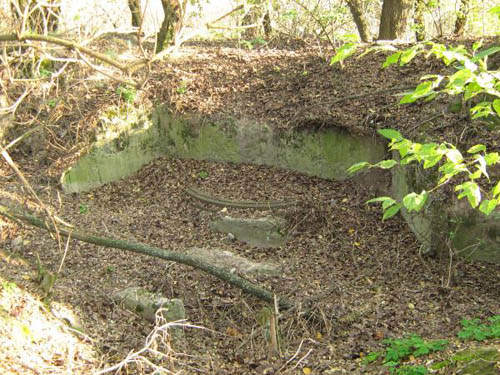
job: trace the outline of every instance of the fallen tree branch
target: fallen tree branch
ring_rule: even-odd
[[[214,266],[206,263],[196,256],[174,252],[150,246],[140,243],[134,243],[122,240],[95,236],[77,231],[58,227],[58,234],[89,243],[105,247],[120,249],[150,256],[191,266],[197,269],[202,270],[230,284],[239,288],[245,292],[269,303],[273,303],[275,294],[261,287],[254,284],[231,272],[220,267]],[[12,209],[4,205],[0,205],[0,215],[18,222],[20,220],[25,223],[47,230],[52,233],[56,231],[53,225],[45,222],[34,216],[18,209]],[[283,309],[289,309],[294,306],[286,298],[278,297],[280,307]]]
[[[43,35],[32,33],[25,33],[19,34],[13,33],[11,34],[4,34],[0,35],[0,42],[15,41],[23,42],[30,41],[36,41],[45,42],[61,46],[69,49],[74,50],[97,59],[110,65],[118,69],[128,75],[132,73],[142,66],[148,63],[147,59],[138,60],[128,64],[122,63],[104,54],[98,52],[74,42],[56,37]]]
[[[204,193],[193,187],[183,189],[187,195],[200,201],[204,203],[211,204],[220,207],[225,207],[240,208],[249,209],[266,210],[275,209],[293,206],[300,203],[297,201],[273,201],[265,202],[243,201],[233,201],[222,198],[215,198],[208,195]]]

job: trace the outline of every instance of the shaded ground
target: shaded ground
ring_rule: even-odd
[[[152,326],[114,305],[109,298],[114,291],[134,285],[184,300],[189,321],[209,330],[187,329],[187,345],[181,349],[194,357],[177,357],[176,367],[190,373],[242,374],[299,373],[304,366],[313,369],[313,373],[346,374],[383,373],[383,368],[364,369],[359,365],[359,357],[381,346],[382,339],[416,332],[426,338],[453,339],[463,317],[487,317],[500,312],[499,266],[461,263],[450,268],[445,260],[420,257],[418,242],[400,220],[380,221],[380,209],[364,204],[374,193],[353,182],[332,182],[266,167],[158,159],[131,177],[85,194],[63,195],[56,182],[62,168],[74,160],[98,124],[99,111],[117,99],[113,87],[99,87],[86,96],[69,96],[65,108],[79,106],[81,115],[64,111],[58,133],[48,133],[45,165],[39,163],[37,155],[16,155],[41,199],[56,210],[58,216],[91,233],[141,242],[175,251],[194,246],[211,246],[232,250],[251,259],[281,263],[284,270],[280,277],[259,277],[254,280],[297,303],[298,310],[282,313],[279,323],[283,356],[269,359],[265,330],[257,322],[263,303],[210,276],[185,266],[72,241],[52,299],[69,304],[80,315],[85,334],[92,338],[104,366],[121,361],[130,350],[140,349]],[[335,126],[349,127],[354,132],[373,133],[376,128],[396,125],[408,131],[440,110],[444,103],[396,107],[393,92],[334,103],[341,98],[414,83],[420,76],[416,68],[429,72],[440,66],[413,66],[388,71],[379,69],[383,56],[349,63],[343,71],[324,63],[331,53],[318,51],[246,51],[215,47],[192,46],[184,51],[196,51],[196,59],[159,65],[153,73],[144,102],[169,103],[174,111],[200,114],[216,120],[226,114],[267,120],[277,128]],[[281,200],[286,197],[306,202],[303,208],[281,212],[293,223],[289,242],[281,249],[260,249],[224,241],[224,235],[208,231],[208,220],[224,213],[201,211],[181,190],[193,185],[213,194],[235,200]],[[63,254],[43,231],[19,228],[11,223],[1,231],[4,245],[34,263],[37,252],[45,268],[57,271]],[[21,267],[0,261],[1,272],[30,290],[37,290],[36,283],[27,279]],[[3,194],[23,194],[4,162],[0,181]],[[442,134],[461,119],[459,114],[440,115],[433,134]],[[455,134],[466,144],[484,132],[473,127],[474,132],[458,130]],[[258,213],[229,209],[230,215],[254,215]],[[487,137],[492,147],[498,147],[493,130]],[[20,237],[27,242],[16,247],[13,239]],[[314,315],[306,317],[303,312],[313,307]]]

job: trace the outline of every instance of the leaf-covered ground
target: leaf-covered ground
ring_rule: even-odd
[[[56,180],[64,167],[74,160],[96,127],[98,115],[117,100],[115,87],[97,86],[85,94],[68,95],[57,121],[45,138],[44,153],[19,150],[14,156],[42,200],[66,221],[87,232],[143,243],[176,251],[189,247],[217,247],[231,250],[254,260],[281,263],[284,272],[277,277],[261,276],[251,279],[296,303],[296,310],[279,312],[281,355],[269,355],[269,340],[258,319],[265,304],[205,273],[184,266],[122,251],[71,241],[51,298],[72,308],[80,317],[87,342],[91,342],[97,352],[92,367],[104,367],[121,361],[131,350],[140,350],[153,326],[115,305],[110,299],[111,293],[128,286],[140,286],[184,301],[189,322],[202,328],[186,328],[186,342],[173,357],[172,368],[186,373],[253,374],[291,373],[338,374],[385,373],[383,368],[360,366],[360,357],[381,347],[383,339],[415,333],[429,339],[447,338],[453,347],[463,345],[455,339],[462,317],[486,317],[500,313],[500,266],[448,261],[441,257],[422,257],[418,243],[400,218],[382,222],[379,208],[364,204],[376,193],[357,183],[327,181],[269,167],[225,164],[163,158],[150,163],[133,176],[87,193],[64,195]],[[229,115],[266,120],[277,128],[337,126],[372,135],[380,127],[397,127],[409,136],[424,126],[427,132],[441,138],[451,129],[452,140],[467,144],[484,135],[491,147],[498,147],[497,129],[488,133],[482,127],[468,127],[461,115],[444,112],[429,123],[423,122],[445,110],[446,102],[397,106],[394,88],[415,85],[422,72],[434,72],[443,67],[434,61],[388,70],[381,69],[382,55],[347,62],[345,68],[328,66],[332,51],[266,49],[249,51],[215,45],[193,45],[182,50],[186,57],[155,66],[142,103],[167,103],[174,111],[199,114],[215,119]],[[292,222],[288,243],[280,249],[255,249],[239,242],[227,243],[224,235],[210,231],[207,223],[217,215],[256,216],[262,213],[230,209],[226,212],[202,211],[182,190],[190,185],[232,200],[281,200],[288,197],[304,202],[303,207],[282,212]],[[9,223],[2,227],[2,245],[36,265],[36,253],[47,270],[57,271],[64,255],[46,232]],[[2,274],[28,289],[44,295],[25,268],[1,260],[0,265]],[[1,170],[2,199],[22,197],[28,193],[17,184],[16,177],[2,161]],[[130,364],[128,373],[142,373],[140,368]]]

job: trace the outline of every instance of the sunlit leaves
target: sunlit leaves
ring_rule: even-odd
[[[379,129],[378,132],[381,135],[386,138],[390,140],[396,140],[396,141],[404,139],[403,138],[401,134],[401,133],[396,130],[392,129]]]
[[[407,194],[403,199],[403,203],[405,207],[409,212],[416,211],[420,211],[424,206],[426,202],[428,197],[428,192],[424,191],[421,192],[423,193],[418,194],[414,192]]]
[[[347,43],[338,49],[338,50],[335,56],[333,56],[330,62],[330,66],[340,61],[341,65],[344,60],[355,53],[359,45],[354,43]]]
[[[486,146],[482,144],[477,144],[469,148],[467,152],[472,154],[483,151],[484,153],[486,150]]]
[[[370,163],[366,162],[360,162],[353,165],[349,168],[348,167],[348,172],[349,174],[353,174],[358,171],[366,168],[370,167]]]
[[[495,111],[499,116],[500,114],[500,99],[495,99],[492,104],[493,107]]]
[[[396,52],[387,57],[385,61],[382,66],[385,68],[391,65],[398,63],[402,52],[401,51],[397,51],[399,52]]]
[[[500,202],[498,199],[487,200],[487,199],[482,201],[479,207],[479,210],[486,215],[489,215],[496,207]]]
[[[366,202],[369,203],[374,203],[381,202],[382,204],[382,208],[384,212],[383,216],[383,220],[385,220],[397,214],[401,208],[401,205],[394,200],[394,199],[390,197],[384,196],[385,197],[380,197],[374,198]]]
[[[456,186],[454,191],[460,191],[462,192],[458,195],[458,199],[461,199],[466,196],[470,204],[474,208],[476,208],[481,200],[481,192],[479,186],[474,181],[468,181]]]
[[[485,161],[488,166],[490,166],[496,164],[500,161],[500,156],[498,152],[492,152],[494,153],[489,153],[484,156]]]
[[[374,165],[378,167],[379,167],[383,169],[389,169],[398,164],[397,161],[390,159],[388,160],[383,160]]]
[[[430,81],[426,81],[418,85],[415,89],[415,90],[404,95],[402,99],[400,100],[400,104],[412,103],[421,98],[427,97],[428,96],[434,93],[433,89],[434,87],[434,83]]]
[[[446,156],[448,159],[450,161],[455,164],[461,163],[463,161],[463,157],[461,153],[457,149],[453,148],[451,149],[450,149],[446,152]]]

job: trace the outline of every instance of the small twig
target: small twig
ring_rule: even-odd
[[[0,108],[0,113],[8,113],[12,112],[13,113],[21,103],[22,101],[32,90],[31,88],[27,89],[26,89],[21,96],[17,99],[15,103],[10,106],[6,108]]]
[[[309,350],[295,365],[291,370],[293,370],[297,368],[300,364],[300,363],[306,359],[313,350],[314,349],[309,349]]]
[[[302,339],[300,343],[298,348],[292,357],[283,365],[278,369],[277,373],[278,373],[282,370],[291,362],[297,357],[300,352],[302,346],[304,342],[304,339]]]
[[[418,123],[409,129],[408,132],[411,132],[428,122],[430,122],[440,117],[444,117],[445,116],[445,112],[443,110],[443,112],[436,114]]]
[[[395,91],[412,89],[414,87],[412,86],[400,86],[402,87],[397,87],[379,90],[363,94],[355,95],[341,98],[329,103],[330,104],[335,104],[344,101],[363,98],[365,97],[378,95],[379,94],[383,94]]]
[[[117,77],[110,73],[105,72],[104,70],[100,69],[94,65],[87,59],[77,50],[77,53],[80,59],[87,65],[92,69],[108,77],[109,78],[125,85],[131,86],[135,88],[139,89],[142,85],[134,81],[128,81],[119,77]]]

